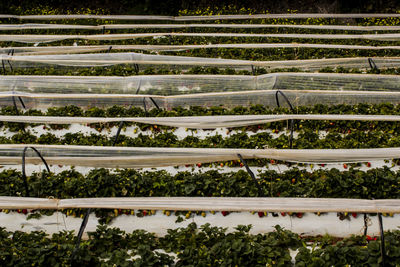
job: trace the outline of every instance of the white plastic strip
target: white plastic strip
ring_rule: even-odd
[[[55,20],[78,19],[116,20],[153,20],[176,21],[195,21],[218,20],[232,20],[255,19],[296,19],[319,18],[395,18],[400,17],[400,13],[384,13],[380,14],[370,13],[362,13],[354,14],[350,13],[346,14],[312,13],[291,14],[285,13],[283,14],[265,14],[243,15],[222,15],[200,16],[168,16],[146,15],[7,15],[9,14],[0,15],[0,19],[9,18],[23,20]]]
[[[112,118],[92,117],[63,117],[41,116],[0,116],[0,121],[7,122],[33,123],[48,124],[72,124],[77,123],[82,124],[99,123],[122,122],[131,122],[174,127],[180,127],[202,129],[207,129],[223,127],[239,127],[253,125],[258,125],[277,121],[296,120],[324,120],[359,121],[400,121],[400,116],[396,115],[353,115],[331,114],[327,115],[321,114],[306,114],[302,115],[296,114],[291,115],[237,115],[215,116],[201,116],[179,117],[116,117]]]
[[[265,198],[221,197],[138,197],[134,198],[130,197],[90,198],[62,199],[28,198],[26,197],[4,197],[0,197],[0,209],[51,209],[92,208],[117,209],[152,210],[174,210],[197,211],[256,211],[279,212],[332,212],[385,213],[400,213],[400,200],[396,199],[381,199],[377,200],[355,199],[331,198],[273,198],[269,197]]]
[[[295,73],[273,73],[256,76],[244,75],[142,75],[125,77],[107,76],[30,76],[10,75],[0,76],[0,97],[7,97],[17,94],[24,96],[35,94],[63,94],[67,97],[71,94],[127,94],[166,95],[194,94],[216,92],[223,92],[278,89],[293,90],[333,90],[348,91],[352,90],[365,91],[400,91],[400,75],[352,74],[328,73]]]
[[[115,50],[134,50],[157,51],[176,51],[200,49],[230,48],[243,49],[262,49],[285,48],[306,48],[329,49],[339,49],[362,50],[400,50],[400,46],[379,46],[357,45],[322,44],[302,43],[246,43],[226,44],[214,44],[192,45],[104,45],[82,46],[68,46],[52,47],[42,46],[29,48],[27,47],[3,48],[2,51],[9,51],[13,49],[16,51],[35,51],[40,52],[51,51],[53,52],[57,50],[62,53],[66,53],[64,49],[67,49],[68,53],[78,53],[82,50],[88,52],[102,51],[107,50],[111,47]],[[32,39],[32,41],[26,41],[35,43],[39,41]],[[58,40],[50,40],[54,42]]]
[[[305,29],[314,30],[332,30],[355,31],[396,31],[400,30],[400,26],[362,26],[340,25],[313,25],[291,24],[240,24],[234,23],[236,24],[114,24],[92,25],[61,24],[0,24],[0,30],[25,30],[56,29],[66,29],[89,30],[97,30],[128,29],[171,29],[194,28],[216,28],[247,29],[280,28]]]
[[[0,145],[0,164],[5,165],[19,165],[22,161],[22,152],[25,147],[35,147],[41,154],[49,165],[59,165],[116,168],[139,168],[183,165],[188,164],[205,163],[236,160],[240,160],[238,153],[245,159],[258,159],[263,158],[280,160],[290,162],[319,163],[364,162],[378,160],[400,158],[400,148],[344,149],[226,149],[204,148],[167,148],[145,147],[101,147],[91,146],[57,145],[19,144],[12,145],[8,144]],[[26,163],[41,164],[42,162],[32,150],[27,153]]]
[[[163,65],[167,65],[171,67],[179,66],[179,68],[188,69],[193,68],[193,66],[216,66],[228,68],[243,69],[249,70],[252,67],[261,67],[270,69],[285,68],[299,68],[307,70],[313,70],[327,67],[336,68],[334,67],[354,68],[361,69],[370,68],[369,59],[360,57],[296,60],[261,61],[239,60],[212,58],[193,57],[177,56],[155,55],[136,53],[102,53],[98,54],[66,54],[44,55],[0,55],[0,60],[13,62],[13,67],[43,67],[43,64],[49,64],[63,66],[78,66],[83,67],[106,66],[121,64],[134,64],[158,66]],[[72,46],[58,47],[0,48],[3,53],[8,53],[13,50],[18,51],[39,51],[43,49],[54,52],[61,52],[60,49],[65,53],[72,52],[76,49]],[[374,57],[373,60],[378,68],[391,68],[400,67],[400,57]],[[98,50],[109,49],[111,46],[100,46]],[[80,49],[87,49],[87,47],[78,47]]]
[[[380,34],[281,34],[271,33],[272,34],[257,33],[182,33],[170,32],[172,33],[138,33],[116,34],[103,34],[85,35],[81,34],[61,35],[42,35],[32,34],[6,35],[4,34],[0,35],[0,42],[11,42],[34,43],[45,43],[66,40],[74,40],[78,39],[87,40],[124,40],[140,38],[176,37],[216,37],[239,38],[280,38],[303,39],[316,39],[320,40],[329,39],[333,40],[352,39],[372,40],[379,41],[400,41],[400,34],[396,33]]]

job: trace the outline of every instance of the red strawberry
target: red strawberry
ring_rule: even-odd
[[[118,214],[122,214],[122,210],[120,209],[118,209]]]
[[[147,215],[147,211],[145,210],[142,211],[143,216],[146,216]]]
[[[281,216],[286,216],[286,213],[285,212],[281,212]]]
[[[243,167],[245,165],[242,163],[240,163],[240,167]]]
[[[220,163],[220,166],[223,167],[225,165],[222,163]]]
[[[273,164],[275,164],[275,160],[271,159],[270,163]]]
[[[353,212],[353,213],[350,214],[355,218],[357,218],[358,214]]]
[[[371,163],[369,162],[367,162],[367,167],[371,167]]]
[[[278,198],[280,196],[280,192],[278,192],[277,194]]]
[[[322,167],[325,167],[325,164],[321,164]]]
[[[221,212],[223,216],[226,216],[230,213],[227,211],[223,211]]]
[[[296,213],[296,217],[298,218],[302,218],[303,217],[303,213]]]
[[[200,168],[202,165],[201,163],[198,163],[197,166],[198,167]]]
[[[264,217],[265,213],[264,215],[264,212],[258,212],[258,216],[261,218]]]
[[[295,178],[291,178],[293,179],[291,180],[293,184],[297,181],[296,180]]]
[[[348,167],[348,165],[347,164],[343,164],[344,169],[347,169]]]
[[[23,209],[22,212],[22,213],[26,215],[28,213],[27,209]]]

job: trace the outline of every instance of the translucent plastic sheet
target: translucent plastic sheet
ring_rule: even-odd
[[[400,30],[400,26],[362,26],[340,25],[313,25],[291,24],[114,24],[92,25],[61,24],[0,24],[0,30],[21,30],[44,29],[66,29],[89,30],[130,29],[170,29],[193,28],[245,28],[249,29],[260,28],[281,28],[304,29],[327,30],[359,31],[396,31]]]
[[[31,94],[61,94],[68,98],[68,94],[133,94],[160,95],[164,96],[186,94],[195,94],[215,92],[224,92],[258,90],[272,90],[276,89],[297,90],[336,90],[345,91],[349,90],[372,91],[391,91],[396,92],[400,91],[400,75],[352,74],[322,73],[272,73],[258,76],[240,75],[145,75],[125,77],[109,76],[12,76],[0,76],[0,98],[14,95],[27,96]]]
[[[23,93],[32,94],[36,93],[57,94],[127,94],[168,95],[198,93],[231,91],[254,90],[258,88],[264,88],[268,89],[273,88],[275,80],[275,76],[257,76],[259,77],[240,75],[148,75],[144,76],[132,76],[128,77],[104,76],[0,76],[0,97],[4,96],[8,93]]]
[[[290,162],[316,163],[320,164],[325,163],[359,162],[400,158],[400,148],[345,149],[225,149],[203,148],[164,148],[142,147],[107,147],[85,146],[20,144],[12,145],[0,145],[0,164],[5,165],[18,165],[22,163],[22,155],[25,147],[35,147],[41,154],[49,165],[85,166],[90,167],[121,168],[144,168],[181,165],[224,161],[239,160],[238,153],[245,159],[258,159],[263,158],[280,160]],[[32,150],[27,150],[25,162],[35,164],[41,164],[42,160]]]
[[[276,198],[269,197],[265,198],[199,197],[126,197],[58,199],[35,198],[21,197],[12,197],[4,196],[0,198],[0,209],[50,209],[91,208],[118,209],[151,210],[174,210],[197,211],[202,210],[225,211],[256,211],[279,212],[332,212],[383,213],[400,213],[400,200],[394,199],[369,200],[363,199],[323,198],[286,198],[282,197]]]
[[[286,48],[305,48],[328,49],[338,49],[361,50],[399,50],[400,46],[379,46],[357,45],[322,44],[294,43],[244,43],[230,44],[224,43],[222,44],[214,44],[192,45],[112,45],[112,48],[116,50],[133,50],[156,51],[177,51],[201,49],[212,49],[221,48],[228,49],[226,48],[235,49],[263,49]],[[14,49],[14,51],[28,50],[40,52],[57,51],[65,53],[64,49],[72,53],[77,53],[82,51],[88,51],[92,52],[106,50],[110,48],[110,45],[97,45],[93,46],[80,46],[58,47],[40,47],[30,48],[26,47],[20,48],[6,48],[9,50]],[[32,39],[32,43],[38,43],[39,40]],[[55,38],[50,41],[57,41]],[[25,38],[19,37],[21,39]],[[1,49],[5,51],[6,49]]]
[[[385,13],[381,14],[367,13],[355,13],[357,14],[349,13],[344,14],[326,13],[301,13],[297,14],[293,13],[289,14],[285,13],[283,14],[265,14],[243,15],[222,15],[200,16],[168,16],[146,15],[7,15],[9,14],[0,15],[0,19],[8,18],[22,20],[55,20],[78,19],[116,20],[153,20],[176,21],[194,21],[217,20],[227,20],[260,19],[278,19],[282,18],[291,19],[324,18],[387,18],[391,17],[395,18],[400,17],[400,13]]]
[[[69,124],[78,123],[82,124],[95,123],[126,122],[132,122],[156,125],[161,125],[173,127],[180,127],[200,129],[209,129],[223,127],[239,127],[253,125],[258,125],[277,121],[296,120],[343,120],[366,121],[400,121],[400,116],[394,115],[342,115],[338,114],[333,115],[313,114],[298,114],[294,115],[252,115],[218,116],[201,116],[179,117],[116,117],[112,118],[94,117],[61,117],[39,116],[0,116],[0,121],[9,122],[35,123],[46,124]]]
[[[45,109],[58,106],[75,105],[83,108],[94,107],[105,108],[115,105],[119,105],[128,107],[132,106],[144,108],[148,109],[155,108],[154,101],[159,108],[169,110],[178,107],[184,107],[201,106],[206,107],[221,106],[227,108],[233,108],[239,106],[243,106],[262,105],[268,107],[277,107],[276,96],[278,90],[254,90],[252,91],[244,91],[212,93],[187,94],[167,96],[150,95],[116,94],[45,94],[11,93],[0,94],[0,106],[14,106],[14,102],[21,109],[19,98],[23,101],[24,105],[27,109]],[[332,105],[344,104],[351,105],[362,103],[378,104],[379,103],[389,103],[398,104],[400,101],[400,92],[366,91],[343,91],[321,90],[283,90],[286,96],[294,107],[301,106],[306,106],[319,104]],[[285,101],[281,99],[281,106],[287,106]]]
[[[172,32],[170,33],[138,33],[116,34],[101,34],[85,35],[81,34],[59,35],[46,35],[32,34],[6,35],[4,34],[0,35],[0,41],[5,42],[39,43],[45,43],[64,40],[73,40],[77,39],[88,40],[122,40],[151,37],[155,38],[180,36],[187,37],[215,37],[250,38],[248,37],[257,38],[280,38],[303,39],[334,39],[338,40],[347,39],[356,39],[382,41],[400,41],[400,34],[396,33],[380,34],[277,34],[273,33],[269,34],[257,33],[217,33],[219,32],[211,33],[180,33]],[[160,50],[159,46],[149,46],[148,47],[158,47],[156,48],[147,48],[149,49]],[[330,45],[334,48],[340,48],[344,45]],[[175,50],[172,45],[167,49]],[[237,48],[244,46],[233,46]],[[188,48],[193,46],[184,46]],[[343,46],[346,47],[354,47],[352,46]],[[209,46],[204,46],[202,47],[206,48]]]
[[[155,55],[136,53],[102,53],[98,54],[67,54],[45,55],[16,55],[12,56],[8,55],[0,55],[0,60],[9,61],[13,67],[45,67],[45,65],[83,67],[108,66],[122,64],[133,64],[144,65],[147,67],[166,67],[184,69],[189,69],[195,66],[207,67],[211,66],[238,69],[244,69],[251,70],[252,67],[261,67],[269,69],[286,68],[298,68],[306,70],[316,70],[328,67],[334,68],[338,67],[364,69],[370,68],[369,58],[342,58],[320,59],[296,60],[274,61],[257,61],[194,57]],[[378,68],[393,68],[400,67],[400,57],[374,57],[373,60]],[[38,47],[24,48],[22,50],[38,51],[39,46]],[[4,48],[0,50],[8,54],[13,48]],[[57,50],[63,48],[66,54],[71,47],[58,47]],[[56,47],[50,48],[50,51]],[[14,51],[18,51],[17,47]],[[116,49],[116,46],[111,47]],[[111,46],[104,46],[108,48]],[[85,49],[87,47],[80,47]]]

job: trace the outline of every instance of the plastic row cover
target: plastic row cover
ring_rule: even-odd
[[[324,44],[293,43],[246,43],[228,44],[224,43],[222,44],[187,45],[112,45],[78,46],[40,47],[36,47],[32,48],[28,47],[20,47],[1,49],[4,51],[9,51],[13,50],[16,51],[27,50],[39,52],[43,54],[56,51],[64,53],[81,53],[82,51],[91,52],[109,50],[110,48],[117,50],[133,50],[156,51],[177,51],[201,49],[265,49],[292,48],[290,49],[299,48],[326,49],[370,50],[399,50],[400,46],[379,46],[357,45]],[[2,58],[6,59],[5,54]],[[62,49],[68,49],[65,51]]]
[[[46,65],[84,67],[107,66],[122,64],[133,64],[163,67],[168,66],[172,68],[187,69],[193,68],[193,66],[200,66],[204,67],[215,66],[236,69],[246,69],[251,70],[252,67],[261,67],[270,69],[285,68],[299,68],[307,70],[312,70],[330,67],[334,68],[339,67],[363,69],[370,68],[369,58],[342,58],[320,59],[296,60],[274,61],[257,61],[194,57],[155,55],[136,53],[102,53],[100,54],[81,54],[33,55],[22,56],[18,55],[11,56],[9,55],[0,55],[0,60],[9,61],[13,67],[44,67]],[[372,59],[378,68],[391,68],[400,67],[400,57],[378,57]],[[32,47],[22,49],[36,52],[39,47]],[[0,50],[8,54],[12,49],[10,48],[0,48]],[[65,52],[69,52],[68,48],[75,49],[72,47],[58,47],[57,51],[62,48]],[[49,47],[50,51],[55,51],[53,47]],[[108,48],[111,46],[103,46]],[[87,47],[80,47],[85,49]]]
[[[123,29],[170,29],[193,28],[245,28],[249,29],[260,28],[283,28],[304,29],[327,30],[359,31],[396,31],[400,30],[400,26],[362,26],[340,25],[312,25],[290,24],[238,24],[233,24],[114,24],[92,25],[61,24],[0,24],[0,30],[27,30],[38,29],[36,30],[45,29],[66,29],[89,30],[100,30]]]
[[[171,32],[169,33],[138,33],[116,34],[105,34],[83,35],[76,34],[66,35],[40,35],[30,34],[10,35],[0,34],[0,41],[5,42],[39,43],[45,43],[66,40],[73,40],[77,39],[88,40],[122,40],[151,37],[155,38],[168,37],[224,37],[243,38],[247,37],[258,38],[280,38],[303,39],[334,39],[338,40],[347,39],[356,39],[382,41],[400,41],[400,34],[396,33],[382,34],[283,34],[243,33],[183,33]],[[157,47],[153,50],[162,50],[157,46],[146,45],[140,47]],[[344,47],[339,45],[335,45],[331,48],[339,48]],[[168,46],[170,50],[177,50],[172,46]],[[203,45],[203,49],[208,47]],[[240,47],[235,45],[235,49]],[[353,46],[344,46],[348,48]],[[183,46],[186,47],[193,47],[191,46]]]
[[[151,210],[176,210],[195,211],[202,210],[225,211],[256,211],[279,212],[346,212],[369,213],[400,213],[400,200],[394,199],[369,200],[363,199],[320,198],[286,198],[282,197],[276,198],[247,198],[239,197],[235,198],[229,197],[126,197],[94,198],[84,198],[66,199],[15,197],[2,196],[0,199],[0,209],[51,209],[56,210],[76,208],[93,208],[116,209]]]
[[[340,90],[383,91],[400,91],[400,76],[396,75],[347,74],[325,73],[273,73],[257,76],[233,75],[150,75],[125,77],[105,76],[0,76],[0,97],[16,93],[39,94],[37,93],[54,94],[126,94],[167,95],[193,94],[200,93],[278,89],[297,90]]]
[[[286,13],[282,14],[265,14],[243,15],[221,15],[199,16],[168,16],[146,15],[7,15],[9,14],[0,15],[0,19],[4,19],[35,20],[54,20],[77,19],[87,19],[110,20],[153,20],[176,21],[194,21],[217,20],[232,20],[255,19],[297,19],[320,18],[395,18],[400,17],[400,13],[373,14],[375,13],[352,13],[340,14],[330,13],[332,14],[324,13],[302,13],[298,14],[292,13]]]
[[[171,166],[190,164],[226,161],[239,160],[238,153],[245,159],[272,159],[290,162],[317,163],[366,162],[368,161],[400,158],[400,148],[347,149],[225,149],[203,148],[164,148],[142,147],[106,147],[86,146],[17,144],[15,145],[0,145],[0,165],[18,165],[22,163],[22,156],[25,147],[35,147],[41,154],[49,165],[87,166],[92,167],[121,168],[137,168]],[[26,156],[26,163],[41,164],[41,160],[32,149],[28,149]]]
[[[231,108],[242,106],[262,105],[268,107],[276,107],[277,103],[276,98],[277,94],[277,90],[255,90],[251,91],[242,91],[230,92],[175,95],[169,96],[147,95],[117,94],[44,94],[10,93],[0,94],[0,106],[21,106],[20,102],[24,103],[24,107],[28,109],[47,109],[51,107],[61,106],[74,105],[84,108],[94,107],[105,108],[116,105],[131,107],[139,107],[149,109],[157,107],[168,110],[179,107],[186,107],[201,106],[206,107],[221,106],[227,108]],[[398,104],[400,101],[400,92],[366,91],[300,90],[283,90],[284,93],[294,107],[301,106],[312,106],[317,104],[332,105],[337,105],[342,104],[353,105],[361,103],[367,103],[372,104],[387,103]],[[286,101],[278,94],[280,105],[287,107]]]
[[[142,123],[156,125],[161,125],[173,127],[180,127],[200,129],[209,129],[223,127],[240,127],[252,125],[258,125],[277,121],[296,120],[341,120],[364,121],[400,121],[400,116],[394,115],[328,115],[306,114],[302,115],[297,114],[293,115],[263,115],[207,116],[173,117],[116,117],[112,118],[96,117],[61,117],[39,116],[0,116],[0,121],[5,122],[35,123],[44,124],[69,124],[78,123],[82,124],[120,122],[129,122]]]

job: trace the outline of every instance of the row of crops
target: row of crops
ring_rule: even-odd
[[[61,266],[312,266],[394,266],[400,265],[399,225],[400,141],[399,130],[400,16],[395,14],[264,14],[260,15],[199,16],[166,17],[162,16],[42,15],[19,16],[0,14],[0,125],[2,133],[0,137],[0,261],[2,266],[42,266],[46,264]]]

